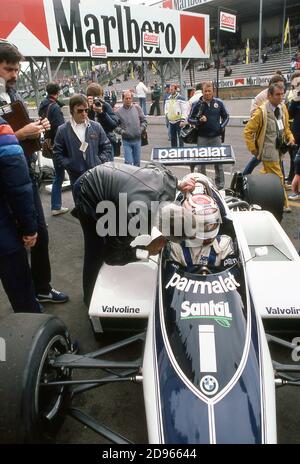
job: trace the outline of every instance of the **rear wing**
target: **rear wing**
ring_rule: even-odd
[[[172,147],[161,147],[152,149],[151,158],[152,161],[168,165],[187,165],[200,164],[204,165],[217,164],[235,164],[235,157],[233,149],[230,145],[223,145],[219,147],[203,147],[199,146],[179,147],[174,148]]]

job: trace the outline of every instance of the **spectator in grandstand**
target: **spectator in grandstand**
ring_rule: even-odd
[[[118,124],[118,117],[114,112],[111,106],[108,102],[103,99],[104,92],[102,86],[96,83],[91,83],[87,88],[86,92],[89,104],[88,119],[99,122],[104,130],[104,131],[112,146],[112,150],[111,155],[108,161],[112,161],[116,153],[116,148],[117,142],[116,135],[114,131]]]
[[[64,167],[68,172],[72,186],[76,180],[80,176],[89,169],[105,162],[111,159],[111,144],[100,124],[88,118],[89,107],[87,97],[83,95],[75,95],[69,100],[70,114],[70,120],[59,127],[55,138],[53,151],[54,157],[59,166]]]
[[[40,104],[38,113],[41,118],[47,117],[51,125],[51,129],[44,136],[50,138],[53,146],[56,133],[60,125],[64,124],[64,117],[61,108],[63,106],[58,100],[60,87],[57,83],[51,82],[46,86],[47,96]],[[65,169],[59,166],[53,158],[55,173],[54,181],[52,185],[51,198],[51,212],[54,217],[68,212],[68,208],[62,206],[62,186],[65,176]]]
[[[139,100],[139,104],[142,109],[145,116],[147,116],[146,101],[146,97],[148,92],[149,94],[149,89],[147,88],[142,80],[143,79],[139,79],[138,78],[139,82],[136,87],[136,93]]]
[[[170,96],[166,99],[165,108],[165,114],[168,121],[171,141],[171,147],[183,147],[184,144],[180,136],[181,127],[185,126],[188,113],[188,104],[184,98],[179,92],[177,84],[171,84],[170,89]]]
[[[270,84],[268,91],[268,101],[261,105],[248,122],[244,130],[244,135],[247,147],[251,153],[263,162],[263,173],[272,173],[276,175],[280,178],[283,188],[284,186],[284,178],[280,163],[284,144],[294,144],[294,137],[290,130],[288,114],[285,104],[283,103],[284,93],[284,89],[281,83]],[[285,203],[284,212],[291,212],[288,204],[288,200],[285,190]]]
[[[198,134],[197,145],[202,146],[217,147],[221,146],[221,139],[222,133],[229,121],[229,115],[222,100],[218,98],[214,97],[214,87],[212,82],[204,82],[202,85],[203,96],[194,103],[188,118],[189,123],[197,127]],[[215,165],[215,182],[218,189],[223,189],[225,184],[223,166],[221,165]],[[206,174],[205,166],[200,165],[201,173]],[[199,165],[195,168],[199,169]]]
[[[116,128],[116,132],[122,136],[125,163],[137,166],[140,166],[141,146],[141,133],[147,129],[147,120],[140,106],[133,103],[132,91],[125,91],[123,94],[123,105],[118,109],[116,113],[119,119],[119,126]]]

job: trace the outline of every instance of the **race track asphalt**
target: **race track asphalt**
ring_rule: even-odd
[[[50,196],[42,186],[41,195],[49,230],[51,263],[52,267],[52,283],[54,287],[69,294],[71,301],[62,305],[45,304],[45,311],[58,316],[65,322],[71,333],[72,338],[79,341],[81,353],[90,352],[118,338],[108,335],[101,341],[95,340],[87,314],[87,310],[82,301],[82,274],[83,240],[80,226],[77,220],[68,214],[56,217],[50,216]],[[147,429],[144,411],[142,384],[122,383],[105,386],[81,395],[74,400],[74,405],[81,407],[89,414],[135,443],[147,443]],[[277,413],[278,423],[278,438],[280,443],[300,443],[300,421],[299,416],[300,404],[298,388],[286,387],[278,391]],[[102,444],[110,443],[71,418],[67,418],[57,438],[56,443],[95,443]],[[236,155],[236,165],[234,169],[241,169],[249,159],[242,136],[242,128],[229,127],[226,134],[226,143],[230,143],[233,147]],[[149,160],[152,146],[168,146],[167,134],[164,124],[150,124],[148,130],[150,144],[143,148],[142,160]],[[285,216],[282,225],[298,249],[300,248],[298,233],[300,225],[300,203],[292,207],[292,213]],[[11,310],[5,294],[1,286],[0,293],[0,317],[5,317]],[[132,347],[120,355],[120,359],[125,359],[129,356],[134,357],[139,354],[141,349]],[[73,202],[70,191],[65,191],[63,195],[63,205],[72,208]],[[173,169],[179,178],[188,172],[188,168]],[[231,168],[226,168],[226,185],[229,185]],[[89,376],[97,375],[96,371],[88,371]],[[286,361],[290,362],[290,353],[286,353]],[[282,356],[282,351],[278,350],[275,355]]]

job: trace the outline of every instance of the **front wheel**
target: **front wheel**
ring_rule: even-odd
[[[5,346],[6,356],[5,362],[0,362],[0,443],[29,443],[49,441],[61,424],[69,395],[69,389],[64,386],[47,387],[42,385],[54,381],[70,380],[71,376],[71,370],[64,367],[56,368],[52,362],[59,356],[70,351],[71,345],[67,328],[61,320],[55,317],[48,315],[18,313],[10,315],[0,323],[0,336]]]

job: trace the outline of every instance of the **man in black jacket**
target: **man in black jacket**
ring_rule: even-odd
[[[0,237],[0,279],[14,311],[19,312],[40,312],[40,306],[36,299],[31,273],[27,258],[25,247],[33,247],[37,239],[37,224],[33,198],[33,193],[27,165],[22,149],[10,126],[0,116]]]
[[[37,229],[38,237],[35,246],[31,248],[31,270],[37,297],[40,302],[61,303],[67,302],[69,298],[65,293],[58,291],[51,286],[51,270],[48,245],[49,241],[48,232],[34,171],[31,167],[34,162],[33,156],[27,153],[24,147],[25,158],[28,164],[32,185],[35,208],[37,216]],[[6,86],[6,93],[5,100],[8,104],[17,101],[22,101],[22,99],[15,89],[16,82],[20,67],[20,61],[24,59],[22,55],[14,45],[6,41],[0,40],[0,78],[4,79]],[[47,118],[32,122],[14,132],[22,147],[22,141],[29,139],[39,138],[42,132],[50,129],[49,120]]]
[[[60,86],[54,82],[50,82],[46,87],[47,97],[41,102],[38,113],[41,118],[47,117],[51,125],[50,130],[44,136],[50,138],[53,146],[56,133],[60,125],[64,124],[64,117],[61,108],[63,105],[58,101]],[[54,158],[53,161],[55,172],[55,177],[52,185],[51,198],[51,211],[53,216],[55,216],[66,213],[70,210],[66,207],[62,207],[62,186],[65,176],[65,172],[64,168],[58,165]]]
[[[103,89],[100,84],[95,83],[91,83],[87,88],[86,94],[87,94],[89,105],[89,111],[88,115],[89,119],[99,122],[104,130],[112,146],[112,152],[109,161],[113,161],[115,155],[116,157],[117,145],[117,139],[114,130],[118,125],[118,117],[114,112],[109,102],[105,101],[103,97]]]
[[[150,234],[152,222],[161,202],[174,202],[177,187],[182,191],[194,189],[195,184],[194,180],[189,178],[179,185],[176,178],[168,169],[150,163],[144,167],[138,167],[126,164],[105,163],[85,173],[74,185],[74,195],[76,207],[83,231],[85,244],[85,250],[83,274],[84,303],[88,306],[90,302],[95,282],[100,268],[103,262],[112,265],[124,265],[138,260],[137,250],[130,245],[136,235],[143,234]],[[145,248],[151,254],[157,254],[167,241],[161,234]],[[134,202],[139,202],[140,209],[131,212],[129,205],[133,206]],[[108,230],[101,229],[107,220]],[[138,214],[139,220],[135,223]]]

